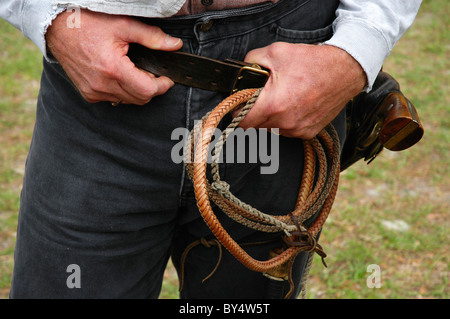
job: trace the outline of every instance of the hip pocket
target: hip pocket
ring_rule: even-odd
[[[273,33],[275,33],[276,37],[276,41],[281,41],[293,43],[302,43],[311,44],[324,41],[329,39],[333,34],[333,29],[331,24],[323,28],[318,29],[314,30],[300,30],[288,29],[280,26],[274,23],[271,28]]]

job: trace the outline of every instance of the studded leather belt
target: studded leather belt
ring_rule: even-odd
[[[257,65],[229,59],[222,61],[178,51],[175,52],[151,50],[138,44],[130,44],[128,55],[133,63],[140,68],[158,76],[167,76],[175,82],[192,87],[213,91],[231,94],[243,89],[263,87],[268,79],[270,74],[269,70]]]

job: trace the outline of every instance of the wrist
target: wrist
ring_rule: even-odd
[[[53,59],[55,58],[53,54],[53,49],[57,42],[62,41],[58,38],[63,28],[67,28],[67,21],[69,18],[70,13],[65,10],[60,13],[56,16],[52,22],[52,24],[48,27],[44,36],[45,37],[45,41],[47,54],[49,58]]]
[[[338,47],[332,45],[324,44],[322,46],[332,58],[334,61],[335,65],[339,67],[345,75],[345,77],[352,79],[352,86],[356,93],[355,95],[362,91],[367,85],[367,76],[364,70],[358,61],[351,55],[346,51]]]

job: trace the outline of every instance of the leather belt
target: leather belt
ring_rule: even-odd
[[[130,44],[128,55],[131,60],[136,66],[157,76],[167,76],[176,83],[207,90],[231,94],[243,89],[252,88],[259,88],[264,86],[270,75],[269,70],[258,65],[229,59],[221,61],[201,56],[178,51],[164,51],[152,50],[138,44]]]

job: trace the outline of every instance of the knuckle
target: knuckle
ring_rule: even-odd
[[[89,81],[89,89],[86,89],[85,92],[86,94],[93,95],[96,93],[94,92],[101,92],[105,91],[104,88],[103,81],[99,80],[93,80]]]
[[[149,99],[154,97],[154,96],[158,95],[159,88],[157,82],[156,84],[154,80],[150,82],[150,85],[145,86],[141,91],[141,97],[145,99]]]
[[[299,125],[298,124],[298,123],[291,120],[292,121],[287,121],[284,126],[284,129],[289,130],[293,130],[297,129]]]
[[[301,137],[305,139],[313,139],[319,133],[317,130],[317,124],[310,123],[309,125],[303,127],[301,131]]]
[[[298,131],[299,129],[299,124],[292,121],[284,121],[278,126],[280,126],[279,128],[284,131],[293,132],[291,133]]]
[[[95,103],[99,100],[96,97],[95,93],[94,93],[90,91],[88,92],[81,92],[82,95],[85,100],[90,103]]]
[[[142,88],[134,92],[133,96],[134,98],[134,104],[139,105],[143,105],[148,103],[153,97],[157,95],[157,91],[153,84]]]
[[[304,133],[303,136],[304,139],[309,140],[313,139],[313,138],[317,135],[310,131],[308,131]]]
[[[269,46],[269,48],[268,52],[270,56],[277,56],[283,53],[285,53],[286,48],[285,47],[284,43],[280,42],[275,42]]]
[[[272,103],[268,109],[268,115],[272,117],[274,116],[277,117],[282,116],[286,111],[284,104],[280,103]],[[288,118],[289,122],[293,119],[289,118]]]
[[[151,85],[144,88],[141,92],[140,97],[143,99],[147,99],[151,98],[157,94],[157,89],[155,85]]]
[[[89,102],[93,101],[93,100],[95,96],[93,89],[92,91],[89,85],[79,85],[78,88],[78,90],[80,94],[85,100]]]
[[[144,105],[150,102],[151,100],[151,98],[146,98],[148,99],[141,99],[137,100],[134,104],[139,105]]]
[[[100,72],[103,77],[106,78],[116,79],[118,75],[118,73],[117,64],[108,57],[105,57],[102,62]]]

